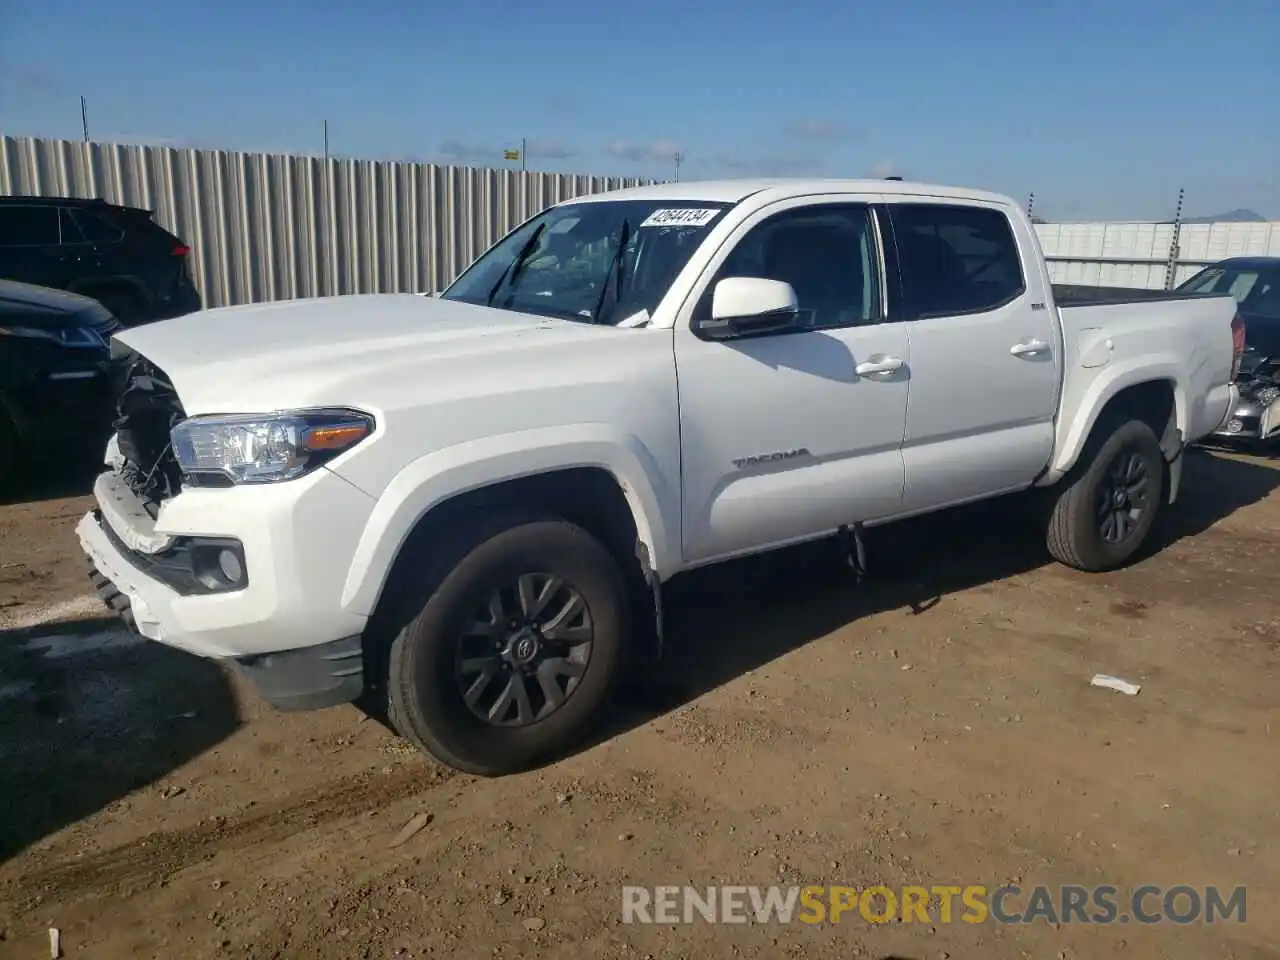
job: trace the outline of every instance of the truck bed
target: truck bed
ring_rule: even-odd
[[[1230,400],[1231,367],[1234,353],[1231,322],[1237,308],[1229,295],[1188,294],[1160,291],[1053,285],[1055,297],[1066,295],[1058,304],[1062,330],[1065,366],[1055,471],[1078,450],[1092,419],[1073,416],[1073,411],[1092,409],[1094,396],[1148,380],[1165,379],[1175,384],[1183,442],[1195,442],[1215,430],[1225,416]]]
[[[1067,308],[1081,306],[1114,305],[1159,301],[1184,300],[1216,296],[1212,294],[1192,293],[1156,289],[1066,284],[1053,284],[1052,289],[1055,301],[1059,307]]]

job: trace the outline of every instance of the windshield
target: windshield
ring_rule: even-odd
[[[621,200],[569,204],[550,208],[514,230],[473,263],[443,294],[441,298],[585,322],[611,324],[651,314],[703,238],[731,205],[721,203]]]
[[[1264,317],[1280,319],[1280,265],[1268,266],[1210,267],[1185,282],[1179,289],[1183,292],[1229,294],[1234,298],[1242,312]]]

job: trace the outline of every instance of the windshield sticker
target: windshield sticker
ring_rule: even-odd
[[[641,223],[640,227],[656,227],[679,226],[702,227],[712,220],[721,211],[713,208],[683,208],[681,209],[659,209],[654,211]]]

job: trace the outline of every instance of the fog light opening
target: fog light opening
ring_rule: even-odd
[[[1229,420],[1226,426],[1227,432],[1233,434],[1241,432],[1243,429],[1243,422],[1239,419],[1234,418]]]
[[[218,565],[222,574],[230,584],[237,585],[241,583],[243,575],[243,566],[238,556],[232,550],[224,549],[218,553]]]

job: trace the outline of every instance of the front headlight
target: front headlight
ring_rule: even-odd
[[[96,331],[88,327],[77,328],[47,329],[36,327],[8,326],[0,326],[0,336],[5,336],[46,341],[65,347],[78,348],[103,348],[107,344]]]
[[[171,432],[172,445],[178,463],[184,474],[196,478],[212,475],[223,477],[235,484],[269,483],[290,480],[307,473],[352,447],[374,431],[374,418],[360,412],[342,408],[285,412],[275,414],[195,417],[178,424]]]

